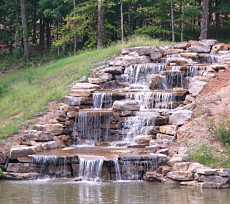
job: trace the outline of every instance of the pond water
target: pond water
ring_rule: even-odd
[[[12,181],[0,181],[0,204],[93,204],[97,203],[104,204],[169,204],[230,204],[230,190],[205,190],[189,188],[184,188],[159,184],[142,182],[125,182],[103,183],[73,182],[69,180],[39,180],[35,181],[23,181],[18,182]]]

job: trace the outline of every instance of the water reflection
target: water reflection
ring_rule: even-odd
[[[206,190],[187,188],[181,188],[173,186],[159,185],[151,183],[139,182],[96,183],[88,182],[83,182],[77,183],[66,180],[48,180],[44,181],[40,180],[41,181],[19,182],[0,182],[0,204],[93,204],[97,203],[102,204],[173,204],[230,204],[230,190]]]

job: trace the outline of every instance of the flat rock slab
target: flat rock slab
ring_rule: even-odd
[[[169,178],[173,180],[180,181],[191,181],[195,178],[193,178],[193,174],[189,172],[183,171],[174,171],[167,173],[167,178]]]

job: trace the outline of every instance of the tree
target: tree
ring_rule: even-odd
[[[123,0],[120,0],[120,11],[121,25],[121,40],[123,44],[124,42],[124,25],[123,10]]]
[[[29,61],[29,49],[28,34],[27,18],[26,15],[26,0],[20,0],[21,8],[21,18],[22,24],[23,34],[23,38],[24,52],[24,56],[26,61]]]
[[[98,20],[97,25],[98,23],[97,38],[97,48],[99,49],[103,47],[104,33],[104,15],[103,0],[98,0]]]
[[[174,43],[175,39],[175,30],[174,26],[175,28],[174,19],[174,4],[173,0],[170,1],[171,9],[171,24],[172,36],[172,40]]]
[[[208,35],[208,31],[209,17],[209,0],[202,0],[201,4],[202,10],[202,12],[200,24],[200,35],[199,39],[201,40],[203,39],[207,39]]]

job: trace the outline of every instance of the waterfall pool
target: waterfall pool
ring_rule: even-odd
[[[74,182],[73,180],[63,179],[58,180],[42,179],[43,180],[25,181],[0,181],[0,204],[97,204],[95,203],[105,204],[169,204],[229,204],[230,196],[230,190],[202,190],[198,188],[185,188],[167,185],[162,185],[154,183],[148,183],[139,181],[131,182],[110,182],[106,183],[88,182]]]

